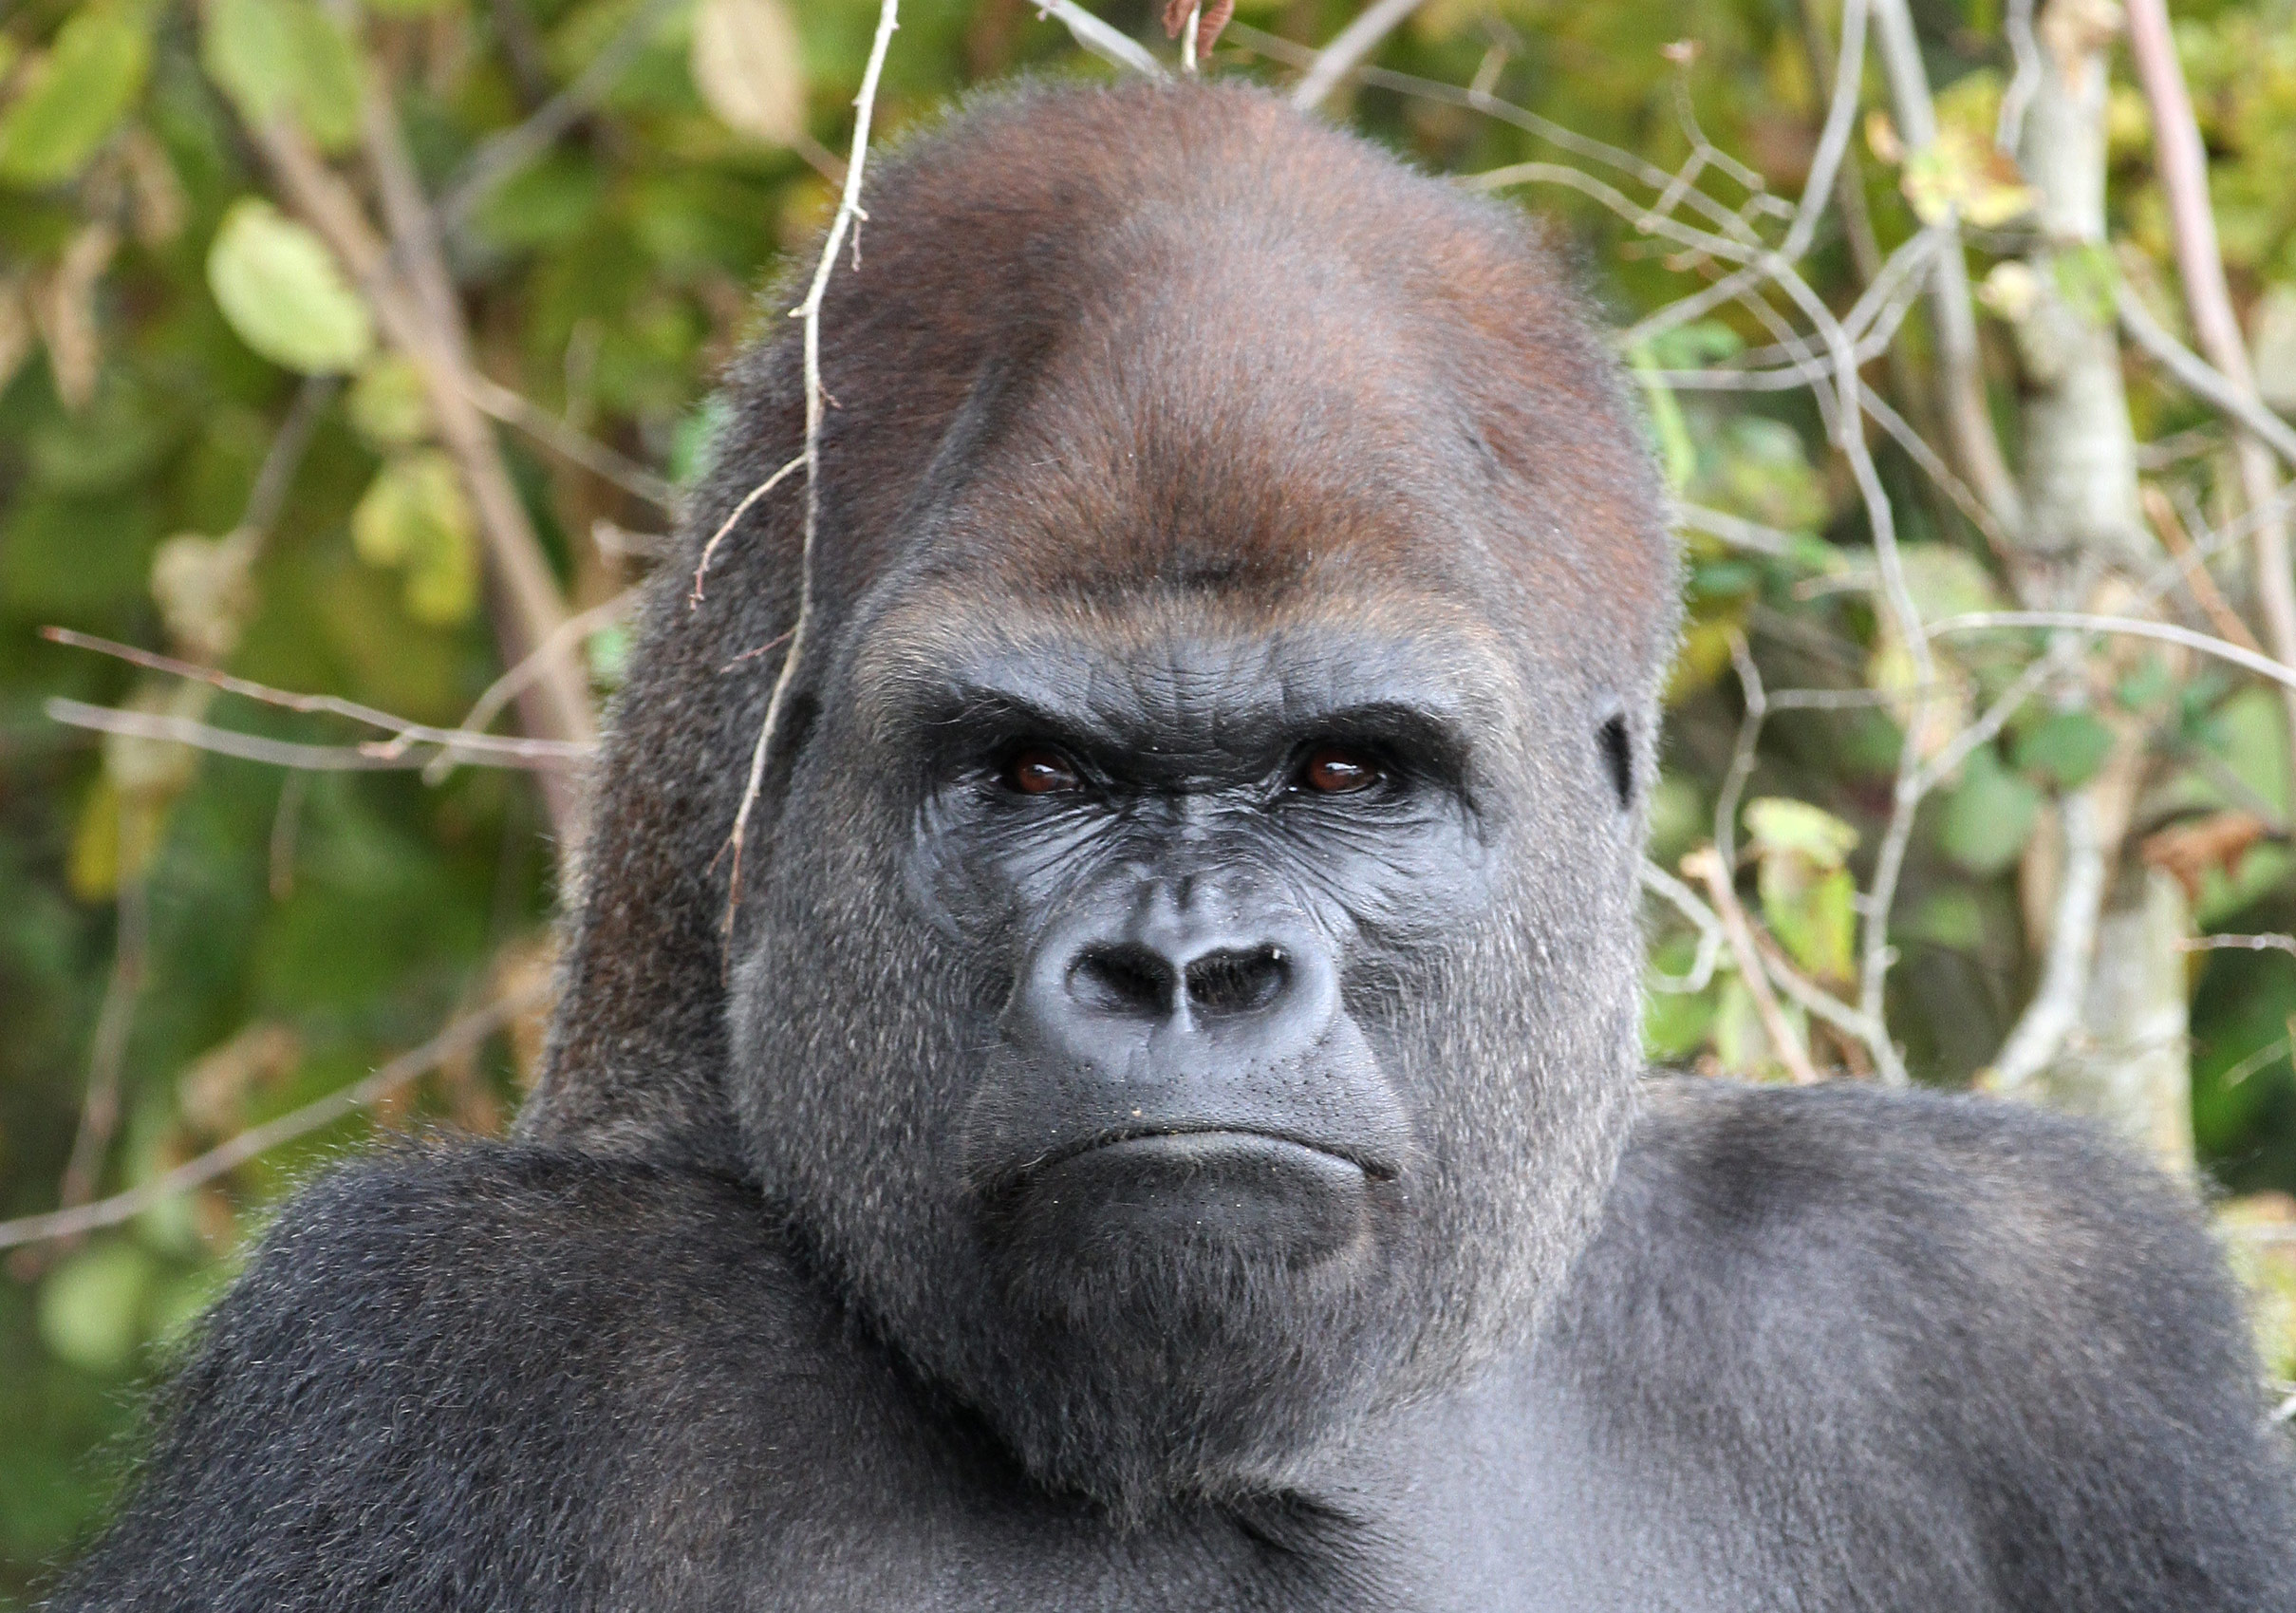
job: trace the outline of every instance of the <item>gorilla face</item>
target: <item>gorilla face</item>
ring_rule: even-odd
[[[980,1409],[1037,1475],[1135,1515],[1163,1497],[1239,1494],[1280,1485],[1351,1421],[1487,1349],[1529,1310],[1577,1240],[1611,1162],[1633,1020],[1632,952],[1596,939],[1633,934],[1615,867],[1565,867],[1546,846],[1631,835],[1599,722],[1547,721],[1484,628],[1453,600],[1327,600],[1282,625],[1219,594],[1055,610],[1017,598],[984,607],[980,578],[890,587],[854,633],[833,694],[798,763],[775,852],[772,911],[737,984],[736,1037],[757,1077],[740,1088],[751,1150],[810,1207],[821,1256],[915,1365]],[[1620,988],[1590,1003],[1563,984],[1605,967]]]

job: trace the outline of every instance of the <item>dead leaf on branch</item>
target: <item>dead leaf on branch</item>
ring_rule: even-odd
[[[704,0],[695,19],[689,64],[694,84],[712,112],[730,127],[777,146],[794,145],[805,134],[807,106],[801,44],[795,23],[782,0]]]
[[[2146,864],[2163,869],[2178,880],[2190,901],[2198,901],[2206,873],[2216,869],[2230,876],[2247,851],[2268,834],[2268,827],[2253,815],[2236,810],[2227,810],[2170,826],[2144,838],[2139,852]]]

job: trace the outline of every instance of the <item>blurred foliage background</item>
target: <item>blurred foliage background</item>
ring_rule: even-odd
[[[0,1279],[0,1604],[15,1604],[98,1515],[144,1384],[284,1191],[378,1126],[503,1127],[535,1061],[569,795],[550,755],[506,745],[444,765],[405,725],[494,727],[579,745],[579,697],[610,694],[625,649],[617,603],[656,553],[670,494],[708,449],[712,377],[784,304],[761,296],[831,211],[877,8],[867,0],[17,0],[0,25],[0,1218],[117,1194],[350,1086],[475,1009],[492,1017],[370,1102],[83,1236],[21,1243]],[[1689,505],[1688,627],[1653,830],[1660,870],[1713,868],[1785,978],[1857,1001],[1861,909],[1908,734],[1908,652],[1875,598],[1872,514],[1809,389],[1709,390],[1667,379],[1743,364],[1779,333],[1747,305],[1727,303],[1634,347],[1656,446]],[[2127,866],[2173,871],[2189,931],[2268,935],[2296,929],[2287,714],[2268,682],[2138,641],[2091,655],[2077,697],[2035,700],[1964,757],[1919,810],[1888,928],[1887,1033],[1917,1081],[1983,1080],[2043,974],[2051,824],[2142,728]],[[1327,108],[1431,169],[1466,174],[1557,158],[1559,127],[1671,171],[1710,149],[1698,183],[1775,235],[1818,152],[1842,14],[1839,0],[1426,0]],[[2022,176],[1990,154],[2014,60],[2002,0],[1919,0],[1911,9],[1940,133],[1913,152],[1870,64],[1844,180],[1801,268],[1829,309],[1851,311],[1882,260],[1955,209],[1984,297],[1984,400],[2013,461],[2019,444]],[[2276,1370],[2296,1372],[2296,1282],[2282,1231],[2296,1222],[2296,957],[2268,944],[2176,956],[2190,1035],[2174,1052],[2198,1171],[2221,1195]],[[2189,0],[2173,37],[2195,106],[2228,283],[2267,403],[2296,407],[2296,2]],[[1658,1060],[1768,1079],[1806,1062],[1870,1074],[1872,1050],[1749,979],[1695,909],[1656,903],[1653,965],[1698,988],[1652,991],[1648,1041]],[[970,86],[1017,73],[1111,74],[1027,0],[908,0],[875,111],[881,139],[929,122]],[[2036,599],[2017,559],[1897,435],[1867,432],[1922,619]],[[2147,102],[2110,44],[2103,247],[2054,272],[2129,291],[2189,342]],[[2237,519],[2243,494],[2221,417],[2134,355],[2121,361],[2147,509],[2191,542]],[[1593,293],[1623,328],[1719,272],[1708,259],[1578,189],[1535,193]],[[1281,84],[1352,17],[1353,0],[1244,0],[1209,69]],[[1861,360],[1915,439],[1942,441],[1926,304]],[[2214,637],[2255,616],[2249,572],[2232,549],[2162,609]],[[1954,724],[2008,685],[2041,644],[2028,634],[1993,652],[1954,641]],[[400,727],[246,698],[183,667],[387,712]],[[1098,6],[1109,24],[1177,62],[1146,4]],[[518,600],[500,569],[521,524],[543,588]],[[175,670],[42,635],[51,626],[175,657]],[[376,260],[322,217],[329,196],[376,224]],[[440,406],[446,372],[487,419]]]

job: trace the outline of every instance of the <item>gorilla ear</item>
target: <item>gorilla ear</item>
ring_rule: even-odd
[[[1615,711],[1601,722],[1597,731],[1598,750],[1622,811],[1630,808],[1633,797],[1633,765],[1627,720],[1624,713]]]

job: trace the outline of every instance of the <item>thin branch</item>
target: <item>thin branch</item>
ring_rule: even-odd
[[[543,772],[577,768],[589,760],[594,748],[588,743],[467,734],[452,730],[413,728],[392,741],[350,746],[326,746],[281,741],[209,725],[187,718],[96,705],[53,696],[42,707],[50,720],[72,727],[180,743],[210,752],[277,766],[311,771],[415,771],[426,765],[430,757],[407,754],[397,740],[450,747],[461,763]]]
[[[1745,707],[1728,769],[1716,798],[1713,816],[1713,850],[1725,872],[1734,875],[1738,867],[1735,834],[1741,796],[1754,767],[1760,737],[1768,710],[1763,681],[1743,634],[1732,628],[1728,638],[1732,662],[1743,690]]]
[[[609,446],[584,434],[510,387],[500,384],[473,367],[464,371],[461,377],[474,403],[491,417],[528,434],[556,454],[666,513],[675,511],[677,491],[673,484]]]
[[[2013,77],[2005,90],[1999,111],[1995,138],[1996,150],[2013,158],[2022,144],[2025,117],[2039,87],[2044,66],[2033,28],[2034,0],[2008,0],[2004,22],[2004,31],[2009,43],[2014,66]]]
[[[2296,669],[2238,645],[2173,624],[2130,617],[2066,611],[2008,611],[1968,612],[1930,624],[1923,631],[1932,638],[1956,632],[2006,628],[2072,628],[2155,640],[2193,649],[2245,668],[2287,687],[2296,687]]]
[[[388,743],[362,746],[359,753],[372,758],[396,759],[410,743],[447,746],[474,757],[579,760],[589,755],[589,744],[492,736],[467,729],[445,729],[416,723],[379,709],[332,696],[293,693],[223,672],[213,667],[66,628],[45,627],[40,636],[62,646],[86,649],[149,670],[195,681],[263,703],[304,714],[333,715],[391,734]],[[55,702],[75,711],[109,711],[113,708],[83,706],[79,702]],[[289,746],[291,751],[317,753],[333,747]],[[266,745],[281,743],[242,735],[235,738]],[[210,736],[231,732],[192,724]],[[147,714],[122,712],[116,715],[142,720]],[[127,728],[113,727],[106,731],[130,732]]]
[[[2190,595],[2225,639],[2262,654],[2264,649],[2245,622],[2231,607],[2205,565],[2199,562],[2190,536],[2172,501],[2158,486],[2148,482],[2139,486],[2140,503],[2165,548],[2179,563],[2180,574]]]
[[[2185,937],[2177,943],[2179,950],[2189,951],[2225,949],[2240,949],[2255,951],[2279,950],[2296,956],[2296,936],[2284,933],[2250,933],[2247,934],[2218,934]]]
[[[1939,225],[1947,238],[1930,272],[1932,313],[1936,338],[1939,383],[1950,442],[1963,476],[1974,488],[1996,524],[2011,533],[2023,529],[2022,499],[2003,455],[1988,408],[1978,332],[1958,223]],[[1875,0],[1876,43],[1898,127],[1910,159],[1932,148],[1937,137],[1935,113],[1927,74],[1907,0]]]
[[[2291,466],[2296,466],[2296,430],[2250,395],[2243,393],[2218,369],[2178,343],[2125,287],[2120,288],[2116,301],[2120,323],[2126,333],[2186,388],[2268,445]]]
[[[2173,39],[2164,0],[2129,0],[2126,9],[2131,53],[2152,114],[2158,181],[2167,201],[2173,243],[2185,299],[2201,349],[2232,391],[2262,411],[2246,344],[2231,301],[2208,187],[2205,151]],[[2255,535],[2252,571],[2256,595],[2274,656],[2285,664],[2296,665],[2296,571],[2292,571],[2287,523],[2280,518],[2262,522]],[[2277,491],[2273,463],[2262,441],[2244,433],[2234,450],[2244,497],[2250,506],[2266,506]],[[2296,771],[2296,690],[2283,690],[2284,720],[2289,735],[2289,767]]]
[[[571,644],[618,620],[635,600],[637,590],[627,589],[608,600],[569,618],[551,636],[522,661],[505,671],[480,694],[455,731],[463,734],[482,734],[503,708],[546,666],[548,657],[561,653]],[[453,749],[442,749],[424,769],[425,784],[440,783],[458,758]],[[401,741],[395,741],[386,751],[401,747]]]
[[[127,1221],[160,1202],[222,1175],[267,1152],[367,1106],[441,1064],[468,1053],[548,995],[549,984],[540,982],[452,1022],[425,1043],[386,1062],[364,1079],[248,1131],[130,1190],[95,1202],[0,1223],[0,1248],[74,1236]]]
[[[1736,548],[1779,558],[1790,557],[1795,535],[1707,507],[1677,500],[1674,505],[1675,525],[1709,535]]]
[[[486,141],[471,156],[447,186],[436,211],[443,228],[459,229],[471,212],[494,188],[544,155],[570,128],[599,103],[651,40],[658,28],[676,8],[680,0],[649,0],[599,52],[576,78],[519,124]]]
[[[703,547],[697,563],[688,599],[689,610],[698,607],[702,600],[705,575],[717,550],[752,507],[786,478],[807,463],[806,456],[802,451],[749,491],[714,532]]]
[[[815,547],[820,505],[819,452],[825,396],[820,368],[820,314],[827,288],[845,239],[858,218],[869,132],[877,89],[892,34],[898,27],[898,0],[882,0],[880,17],[855,104],[856,122],[845,186],[805,299],[793,314],[802,319],[806,413],[804,453],[807,497],[799,568],[799,605],[787,649],[773,685],[728,842],[731,857],[724,926],[729,934],[738,904],[742,856],[749,822],[758,797],[771,746],[805,651],[812,617]]]
[[[1679,978],[1652,969],[1649,984],[1661,992],[1683,994],[1702,992],[1710,982],[1726,935],[1719,917],[1689,887],[1646,857],[1641,864],[1639,875],[1642,886],[1666,899],[1699,930],[1699,942],[1690,969]]]
[[[1300,109],[1313,109],[1321,103],[1345,77],[1378,47],[1386,37],[1416,9],[1423,0],[1377,0],[1347,25],[1316,56],[1291,94],[1291,103]]]
[[[1162,64],[1144,47],[1071,0],[1034,0],[1040,20],[1048,18],[1061,22],[1080,47],[1112,65],[1154,78],[1167,76]]]
[[[1815,1084],[1820,1078],[1797,1035],[1780,1008],[1728,873],[1711,847],[1699,849],[1684,860],[1684,872],[1706,883],[1713,908],[1731,947],[1741,976],[1776,1054],[1796,1084]]]
[[[80,1124],[60,1188],[59,1202],[65,1210],[84,1205],[93,1196],[120,1115],[120,1089],[136,1003],[141,991],[148,960],[148,896],[142,873],[123,871],[117,893],[114,962],[101,1007],[92,1048]]]
[[[334,376],[310,376],[304,380],[260,466],[236,531],[261,538],[268,535],[279,514],[317,426],[340,384]]]
[[[1356,68],[1353,75],[1368,84],[1483,114],[1534,135],[1564,150],[1630,176],[1659,196],[1667,193],[1673,177],[1666,170],[1633,153],[1585,135],[1493,95],[1481,80],[1468,88],[1367,65]],[[1226,36],[1269,58],[1304,70],[1314,63],[1317,51],[1239,22],[1230,24]],[[1694,188],[1679,199],[1749,249],[1759,249],[1760,237],[1750,223],[1741,215]]]

